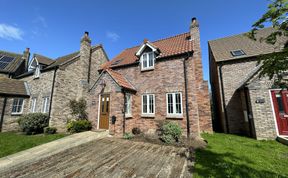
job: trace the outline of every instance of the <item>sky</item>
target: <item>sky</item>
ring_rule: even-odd
[[[189,27],[192,17],[196,17],[200,25],[200,33],[202,53],[204,80],[209,80],[208,45],[208,41],[249,31],[252,24],[260,18],[266,11],[270,0],[156,0],[108,0],[102,1],[98,0],[48,0],[44,1],[34,0],[0,0],[0,5],[1,9],[0,16],[0,50],[21,53],[29,46],[31,53],[41,54],[51,58],[56,58],[70,53],[79,50],[80,46],[80,39],[85,31],[88,31],[93,45],[102,44],[110,60],[126,48],[136,46],[142,43],[145,38],[152,41],[172,36],[189,31]]]

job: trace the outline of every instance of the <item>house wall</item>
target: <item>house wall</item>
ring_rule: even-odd
[[[271,101],[270,92],[269,88],[270,89],[272,85],[272,81],[267,78],[260,78],[262,79],[256,78],[259,76],[257,76],[248,84],[250,100],[253,114],[253,118],[255,129],[256,138],[259,139],[275,139],[277,136],[276,127],[276,123],[272,107],[273,107],[273,103]],[[255,102],[259,99],[265,99],[264,103],[257,103]]]
[[[76,99],[77,100],[83,97],[85,99],[88,101],[88,90],[90,86],[95,82],[99,75],[98,70],[101,64],[102,64],[108,60],[101,47],[96,49],[98,50],[94,50],[91,55],[91,67],[90,84],[87,83],[88,77],[88,67],[89,63],[84,63],[80,60],[89,60],[88,58],[86,59],[80,58],[76,59],[73,63],[68,64],[58,69],[56,75],[54,92],[52,104],[51,113],[50,126],[57,127],[58,130],[63,132],[66,131],[66,125],[68,120],[73,118],[69,105],[70,100]],[[87,71],[87,73],[82,71],[84,70]],[[85,64],[87,65],[85,69]]]
[[[13,115],[11,114],[12,110],[13,102],[14,98],[12,97],[8,97],[7,99],[6,106],[5,108],[3,121],[2,126],[2,132],[15,131],[19,131],[20,129],[20,128],[17,121],[20,117],[22,115]],[[24,98],[23,114],[24,113],[26,113],[29,109],[29,100],[28,98]],[[2,112],[4,101],[4,97],[2,96],[0,96],[0,118]],[[16,98],[20,98],[22,97],[18,97]]]
[[[222,76],[225,99],[225,103],[229,128],[229,133],[238,134],[242,134],[260,139],[271,139],[276,137],[276,130],[272,107],[270,100],[269,90],[271,87],[271,81],[267,78],[258,79],[258,75],[255,75],[253,79],[250,79],[247,105],[244,90],[237,90],[242,82],[246,79],[257,65],[257,58],[251,58],[247,59],[242,59],[219,63],[214,63],[210,59],[210,68],[211,76],[210,76],[213,94],[215,98],[217,113],[217,122],[222,126],[222,131],[227,132],[226,127],[223,105],[221,90],[220,70],[219,69],[222,64]],[[250,126],[249,121],[245,121],[244,112],[250,110]],[[265,103],[260,104],[255,102],[257,98],[265,98]]]

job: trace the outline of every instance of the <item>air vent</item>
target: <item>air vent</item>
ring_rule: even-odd
[[[246,55],[244,51],[242,50],[232,50],[234,51],[230,51],[233,56],[236,57]]]

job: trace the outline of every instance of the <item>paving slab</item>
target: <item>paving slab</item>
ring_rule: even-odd
[[[118,138],[106,137],[93,140],[89,142],[67,149],[63,151],[38,160],[38,161],[23,165],[7,169],[4,171],[0,172],[0,175],[4,177],[17,177],[28,178],[65,177],[75,177],[79,178],[83,177],[113,177],[117,178],[128,177],[169,177],[173,178],[184,177],[192,177],[191,168],[191,163],[186,149],[170,146],[166,146],[140,142],[136,142]]]

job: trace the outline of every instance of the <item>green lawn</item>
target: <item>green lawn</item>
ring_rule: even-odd
[[[45,135],[44,134],[34,135],[23,135],[18,133],[14,133],[8,132],[10,133],[0,133],[0,157],[3,157],[20,151],[45,143],[61,138],[67,135],[63,134]]]
[[[216,134],[203,134],[202,136],[208,141],[208,145],[206,149],[196,151],[196,162],[194,174],[194,177],[217,177],[221,178],[228,177],[241,177],[245,178],[256,177],[265,178],[284,177],[288,177],[288,146],[283,145],[275,141],[259,141],[245,137],[223,134],[214,133]]]

